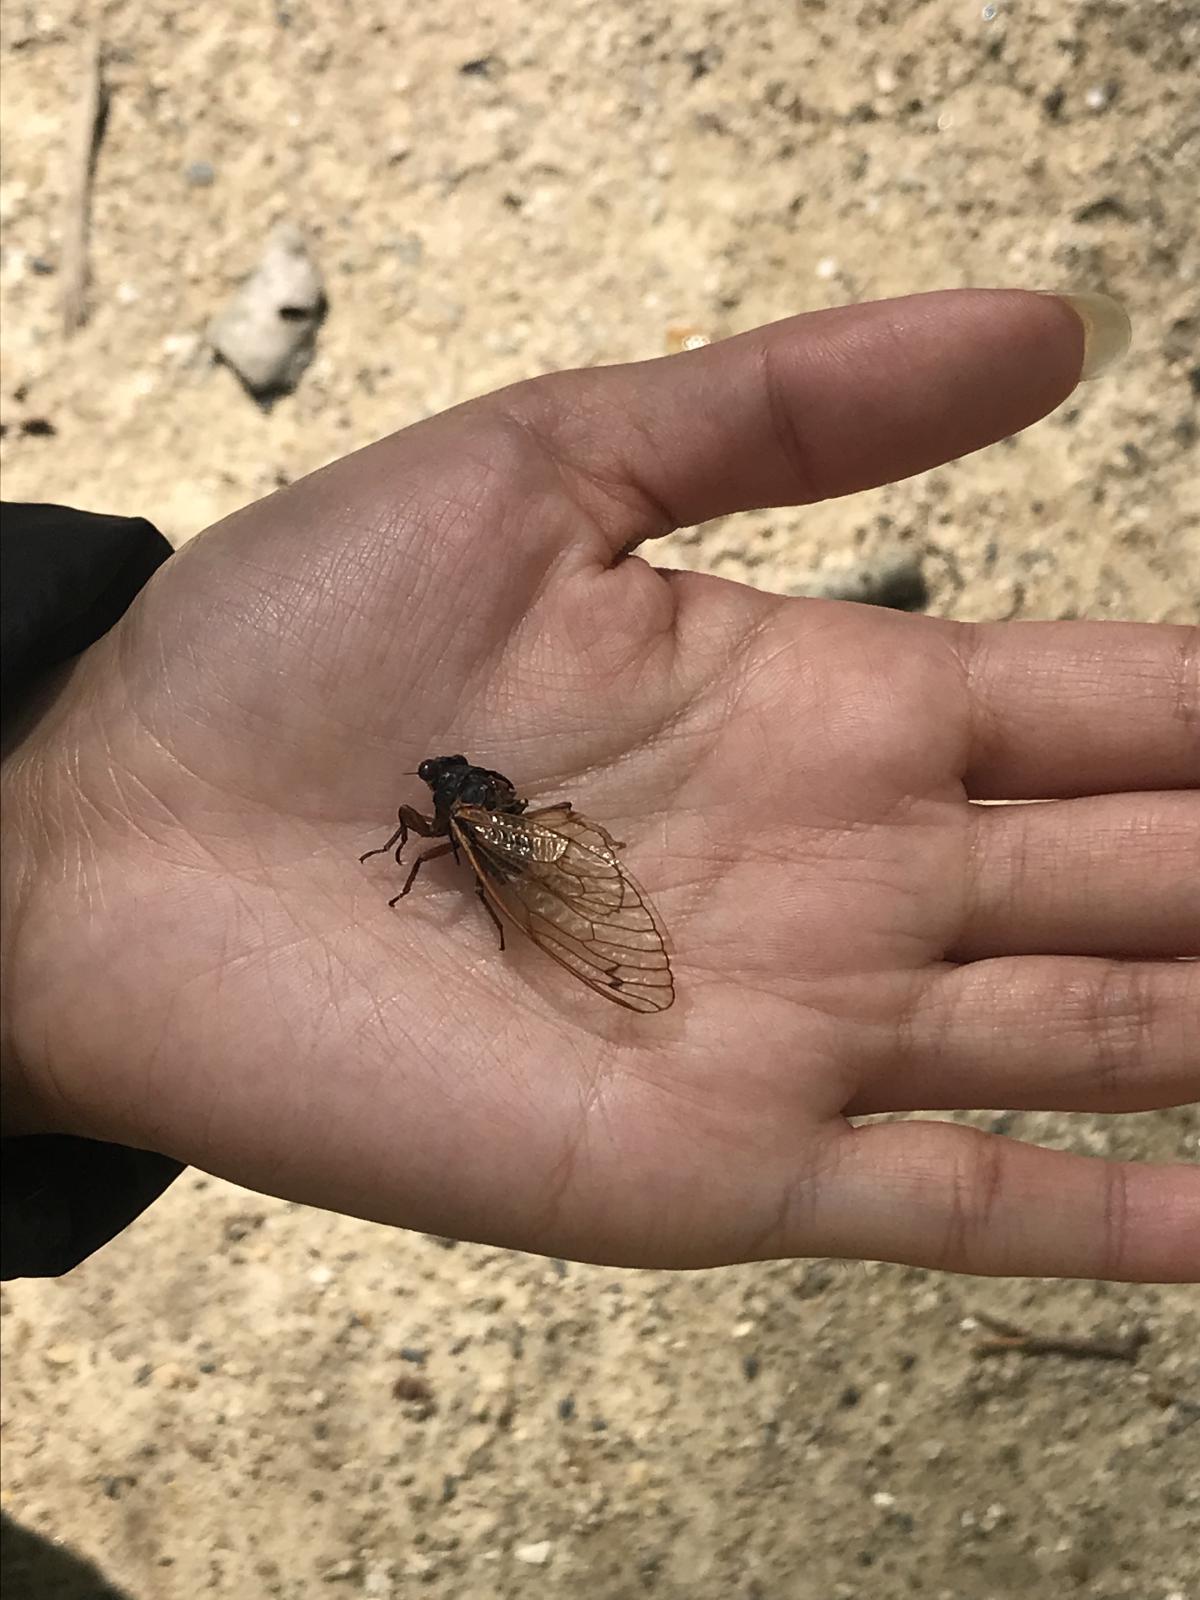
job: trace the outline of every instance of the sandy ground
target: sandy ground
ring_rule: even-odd
[[[111,108],[95,181],[90,324],[68,341],[59,325],[66,152],[86,44],[77,7],[3,0],[3,492],[149,516],[176,539],[361,443],[467,396],[540,370],[660,354],[677,324],[720,335],[810,307],[960,283],[1106,289],[1130,305],[1137,339],[1127,364],[1028,434],[916,481],[820,508],[725,520],[672,537],[661,559],[785,588],[805,569],[918,554],[938,612],[967,618],[1092,616],[1192,620],[1200,614],[1200,505],[1196,469],[1200,253],[1194,240],[1200,14],[1190,2],[1022,4],[514,4],[109,1],[101,10]],[[80,1600],[110,1583],[137,1600],[317,1595],[670,1597],[1191,1600],[1200,1595],[1200,1305],[1194,1290],[969,1281],[883,1267],[780,1264],[683,1276],[593,1269],[409,1236],[265,1200],[191,1173],[130,1232],[66,1279],[4,1290],[5,1595]],[[299,392],[262,412],[206,353],[202,331],[284,217],[304,227],[326,276],[332,311]],[[1085,1151],[1196,1160],[1200,1122],[1194,1110],[1121,1119],[1003,1116],[1004,1130]],[[975,1354],[977,1309],[1056,1331],[1152,1334],[1137,1364]]]

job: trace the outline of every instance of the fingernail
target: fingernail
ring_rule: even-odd
[[[1079,381],[1095,379],[1105,373],[1123,357],[1129,348],[1132,332],[1130,319],[1125,309],[1116,299],[1100,292],[1062,293],[1055,296],[1073,308],[1083,326],[1085,343],[1083,360]]]

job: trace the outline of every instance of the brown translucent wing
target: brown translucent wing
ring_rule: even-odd
[[[450,822],[491,904],[545,951],[596,992],[629,1009],[647,1014],[667,1009],[674,1001],[674,989],[663,929],[646,896],[618,860],[615,843],[608,832],[564,803],[519,816],[462,805]]]

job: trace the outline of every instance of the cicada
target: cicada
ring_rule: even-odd
[[[667,1009],[675,998],[663,927],[646,896],[618,859],[619,841],[564,800],[531,811],[504,774],[472,765],[463,754],[422,760],[416,773],[431,789],[434,811],[432,818],[406,805],[399,807],[397,828],[385,845],[365,853],[360,859],[394,851],[398,865],[410,833],[449,841],[417,856],[391,907],[410,892],[422,865],[446,854],[463,852],[476,877],[476,891],[499,931],[502,950],[506,919],[592,990],[631,1010],[649,1014]]]

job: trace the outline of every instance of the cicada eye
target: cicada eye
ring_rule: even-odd
[[[416,775],[427,783],[432,782],[435,774],[436,763],[434,759],[428,758],[419,763]]]

